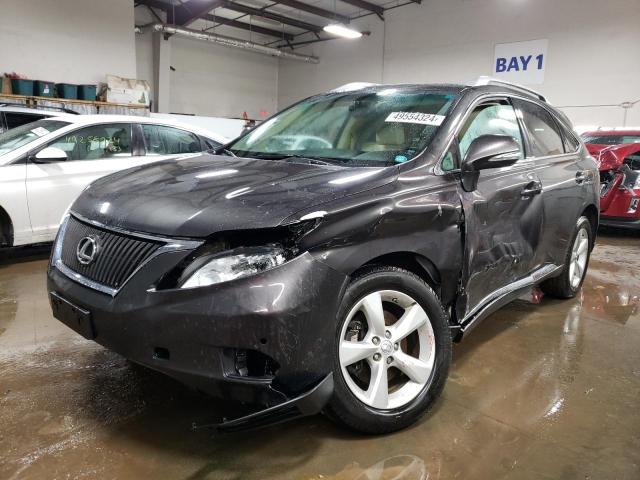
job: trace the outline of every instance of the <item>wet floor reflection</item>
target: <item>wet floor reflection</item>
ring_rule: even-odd
[[[530,478],[640,478],[640,311],[640,237],[626,235],[601,236],[581,295],[567,302],[533,296],[534,303],[518,300],[495,314],[454,349],[454,365],[443,395],[421,422],[407,430],[383,437],[362,436],[339,428],[320,416],[250,433],[220,434],[207,430],[192,431],[192,422],[206,423],[237,414],[239,407],[205,397],[158,373],[134,365],[71,332],[51,318],[45,294],[46,253],[26,254],[16,261],[0,260],[0,478],[100,478],[273,479],[396,480],[465,478],[517,479]]]

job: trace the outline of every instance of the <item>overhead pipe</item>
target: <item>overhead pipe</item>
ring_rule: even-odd
[[[229,47],[238,48],[280,58],[301,61],[315,64],[319,64],[319,58],[315,56],[298,54],[244,40],[212,33],[195,30],[172,25],[168,25],[157,23],[151,26],[152,31],[174,35],[178,35],[186,37],[214,43]]]

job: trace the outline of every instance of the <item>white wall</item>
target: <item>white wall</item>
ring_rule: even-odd
[[[426,0],[420,5],[411,5],[386,12],[384,27],[373,17],[365,17],[375,36],[336,47],[336,42],[317,44],[303,51],[321,56],[320,66],[281,61],[278,89],[279,109],[305,96],[332,88],[349,81],[381,81],[387,83],[468,82],[480,75],[491,75],[494,44],[542,38],[549,39],[545,83],[536,87],[556,106],[615,104],[640,99],[640,0],[446,0]],[[615,107],[564,108],[575,124],[608,125],[622,125],[623,109]],[[627,125],[640,125],[640,102],[628,114]]]
[[[276,111],[277,97],[278,60],[272,57],[176,36],[171,39],[171,65],[176,69],[170,73],[171,79],[170,111],[176,113],[190,113],[223,117],[241,117],[245,110],[251,118],[260,118],[260,111],[265,110],[269,115]]]
[[[132,0],[1,0],[0,5],[0,73],[15,71],[30,78],[57,82],[86,83],[104,82],[106,73],[134,79],[136,72],[136,57],[133,27],[134,15]]]
[[[305,97],[354,81],[378,83],[383,81],[382,54],[385,32],[385,25],[374,16],[370,16],[352,23],[353,27],[361,31],[370,31],[371,35],[357,40],[337,39],[315,44],[312,48],[304,49],[305,53],[312,53],[320,58],[320,64],[303,63],[298,61],[280,60],[280,64],[278,88],[278,109],[281,109]]]
[[[259,54],[174,35],[170,39],[170,65],[176,70],[170,71],[170,89],[168,113],[184,113],[217,117],[227,117],[238,118],[246,111],[250,118],[261,119],[261,110],[271,114],[277,110],[278,62],[275,58]],[[136,35],[137,78],[149,81],[155,90],[152,36],[150,32]],[[249,36],[249,32],[226,27],[217,27],[214,33],[261,42],[273,40],[273,38],[256,35]],[[135,8],[136,24],[141,25],[156,21],[144,7]],[[198,21],[188,27],[198,29],[211,25]]]

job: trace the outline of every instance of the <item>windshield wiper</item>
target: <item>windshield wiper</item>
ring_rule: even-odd
[[[247,152],[247,156],[256,158],[260,159],[277,160],[284,160],[293,159],[306,160],[310,163],[320,165],[324,165],[335,166],[335,164],[325,160],[323,157],[316,157],[298,154],[271,153],[251,152]]]

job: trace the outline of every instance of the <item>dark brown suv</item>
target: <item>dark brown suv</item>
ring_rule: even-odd
[[[173,376],[199,389],[268,407],[252,415],[223,423],[222,428],[237,429],[324,411],[350,427],[369,433],[389,432],[407,426],[423,414],[443,388],[451,360],[451,346],[489,314],[538,283],[548,295],[572,298],[581,287],[598,224],[598,173],[596,164],[572,129],[568,120],[536,93],[513,85],[486,80],[482,85],[356,85],[312,97],[286,109],[212,155],[165,162],[121,172],[94,182],[74,203],[58,234],[49,270],[49,288],[54,315],[75,330],[134,361]]]

